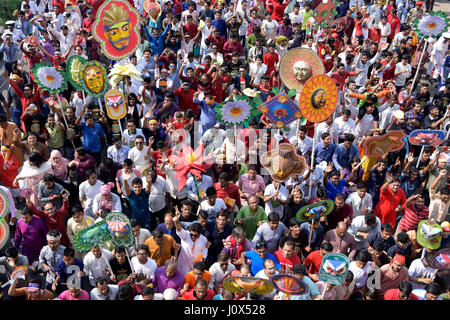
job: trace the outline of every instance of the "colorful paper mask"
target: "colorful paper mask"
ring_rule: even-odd
[[[320,74],[310,78],[305,84],[301,92],[299,103],[301,107],[301,112],[304,117],[311,122],[316,123],[323,122],[331,116],[335,110],[338,98],[338,88],[334,80],[324,74]]]
[[[121,119],[126,116],[126,109],[125,100],[123,94],[120,90],[114,89],[110,89],[105,95],[105,100],[107,113],[109,117],[110,118],[116,120]]]
[[[107,215],[105,219],[94,224],[82,230],[75,234],[73,243],[76,248],[81,251],[87,251],[96,246],[107,241],[111,240],[114,245],[128,248],[134,245],[135,240],[131,230],[130,222],[126,215],[118,212],[112,212]]]
[[[278,128],[282,128],[288,125],[292,122],[302,117],[300,109],[296,103],[292,101],[286,92],[283,92],[278,95],[272,98],[259,106],[258,108],[262,113],[266,115],[269,120]]]
[[[308,221],[316,220],[318,221],[321,217],[326,216],[331,213],[334,208],[334,201],[330,200],[325,200],[308,205],[303,207],[297,212],[296,217],[297,221],[301,223]]]
[[[318,276],[321,281],[331,284],[338,285],[344,282],[346,278],[348,272],[348,268],[350,263],[350,259],[346,255],[339,253],[329,253],[323,257]]]
[[[444,248],[436,253],[433,258],[431,263],[430,264],[431,268],[442,270],[446,270],[450,269],[450,248]]]
[[[94,37],[101,45],[102,53],[110,59],[115,60],[120,60],[129,56],[135,52],[140,44],[141,40],[140,33],[140,16],[137,9],[131,7],[128,1],[124,0],[110,0],[103,3],[98,9],[96,15],[96,20],[92,27],[92,32]]]
[[[108,80],[106,70],[103,64],[98,61],[88,61],[81,66],[79,77],[81,85],[84,91],[96,98],[102,97],[106,92],[108,88]]]
[[[410,133],[409,138],[410,143],[414,145],[423,146],[438,146],[444,142],[445,138],[445,132],[440,130],[426,130],[421,129],[417,130],[414,130],[414,131]]]
[[[229,291],[235,293],[252,293],[262,295],[271,293],[274,287],[271,281],[264,279],[248,277],[228,277],[222,283],[223,287]]]
[[[154,0],[145,0],[144,3],[144,10],[148,13],[151,20],[156,24],[161,15],[161,7],[158,1]]]
[[[6,192],[1,189],[0,190],[0,217],[4,217],[9,213],[10,205],[11,205],[10,200]]]
[[[423,220],[418,224],[417,237],[417,242],[422,246],[429,249],[435,250],[439,248],[441,244],[442,239],[443,231],[438,223],[427,220]]]
[[[288,274],[278,274],[273,276],[270,280],[271,280],[275,288],[276,289],[285,293],[288,295],[292,294],[297,295],[303,295],[308,293],[309,289],[308,285],[304,282],[296,277]]]
[[[398,151],[404,147],[405,143],[403,139],[406,135],[402,130],[397,130],[395,131],[390,131],[385,134],[381,136],[374,136],[367,139],[364,143],[364,154],[368,157],[382,157],[385,153],[390,152]]]
[[[86,63],[86,59],[81,56],[77,55],[72,55],[68,60],[66,66],[67,64],[67,69],[68,79],[72,86],[78,90],[83,90],[83,88],[81,84],[79,76],[80,76],[80,72],[83,64]]]
[[[311,77],[325,72],[324,66],[319,56],[311,50],[303,48],[296,48],[288,51],[283,57],[280,62],[280,77],[284,84],[290,89],[295,89],[299,92],[301,92],[304,85]]]
[[[272,179],[281,182],[287,181],[292,174],[302,174],[304,170],[308,168],[305,158],[297,154],[295,147],[290,144],[282,143],[278,147],[267,152],[261,156],[260,160],[261,164],[264,168],[270,172]]]
[[[0,249],[2,249],[5,245],[9,238],[9,235],[10,231],[9,226],[5,219],[1,216],[0,217]]]

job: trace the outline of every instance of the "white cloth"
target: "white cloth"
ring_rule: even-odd
[[[283,217],[284,206],[280,204],[277,205],[279,206],[274,207],[273,204],[273,200],[277,200],[274,198],[265,203],[265,211],[267,215],[272,212],[276,212],[279,215],[280,219]],[[282,200],[283,201],[287,201],[289,197],[289,192],[284,186],[280,185],[279,186],[278,195],[277,199]],[[264,197],[269,196],[273,194],[277,191],[273,184],[273,183],[266,186],[264,193]]]
[[[87,253],[83,260],[84,268],[84,272],[88,275],[91,286],[95,286],[95,279],[100,277],[104,277],[109,278],[106,271],[108,268],[108,263],[112,256],[111,252],[105,249],[101,249],[102,254],[98,260],[91,251]]]
[[[132,160],[135,167],[136,168],[142,172],[149,163],[149,157],[147,154],[148,150],[148,146],[144,146],[142,150],[140,151],[135,147],[132,148],[128,153],[128,158]]]
[[[134,142],[137,136],[142,136],[144,140],[145,143],[146,141],[146,140],[145,136],[142,131],[142,129],[136,128],[134,134],[131,134],[128,129],[125,129],[122,134],[123,137],[125,141],[123,143],[131,148],[135,147]]]
[[[402,62],[400,62],[396,64],[395,69],[395,73],[406,70],[407,71],[400,74],[398,74],[395,78],[395,85],[398,86],[404,86],[406,82],[406,79],[410,77],[411,75],[411,71],[412,69],[410,64],[408,63],[405,65],[404,66]]]
[[[178,187],[180,183],[179,180],[181,179],[175,179],[176,172],[172,166],[170,165],[165,165],[166,179],[166,181],[169,187],[170,193],[172,198],[177,199],[183,199],[188,197],[188,193],[185,185],[181,190],[178,191]]]
[[[84,200],[83,202],[85,210],[90,209],[92,209],[93,204],[95,196],[99,194],[100,194],[100,186],[104,185],[103,181],[97,180],[94,185],[91,185],[88,180],[86,180],[81,183],[79,187],[79,198],[83,198]]]
[[[221,211],[227,209],[227,207],[223,199],[217,198],[216,199],[214,206],[211,206],[208,202],[208,200],[203,200],[200,205],[201,209],[208,212],[208,218],[215,217],[216,214]]]
[[[219,262],[215,262],[210,268],[209,271],[211,275],[211,276],[208,287],[213,290],[215,289],[214,286],[218,287],[222,282],[224,278],[234,270],[236,269],[234,265],[229,262],[228,263],[227,269],[224,273],[220,266]]]
[[[151,189],[149,197],[149,208],[151,212],[156,212],[162,210],[166,205],[165,194],[170,192],[170,190],[166,180],[160,176],[157,176],[156,181],[152,183]],[[147,184],[146,178],[143,181],[143,188],[146,188]]]
[[[344,121],[343,116],[339,116],[341,117],[337,117],[334,122],[337,126],[338,128],[339,136],[342,140],[344,137],[345,133],[354,133],[356,126],[355,121],[351,118],[350,118],[346,121]]]
[[[133,247],[128,248],[128,252],[131,258],[132,257],[136,255],[136,251],[135,251],[137,247],[145,242],[151,235],[150,231],[148,229],[144,228],[140,228],[140,231],[138,237],[135,236],[135,243]]]
[[[387,101],[386,103],[382,105],[379,107],[380,121],[379,127],[383,130],[386,130],[390,123],[392,122],[393,116],[394,111],[399,110],[400,110],[400,106],[398,104],[394,104],[391,108],[389,103]]]
[[[352,206],[353,212],[353,219],[358,216],[364,215],[364,213],[362,213],[362,209],[369,209],[369,212],[371,212],[373,208],[372,196],[368,193],[367,192],[363,198],[359,196],[357,191],[352,193],[347,197],[346,203]]]
[[[370,267],[373,262],[369,261],[363,269],[359,268],[356,264],[358,262],[354,261],[350,263],[349,267],[349,271],[352,271],[356,283],[355,284],[358,289],[366,285],[368,274]]]
[[[111,192],[110,194],[112,195],[113,200],[113,209],[112,211],[118,212],[122,212],[122,208],[120,198],[119,196]],[[100,207],[101,197],[102,196],[99,192],[94,198],[92,206],[92,210],[95,215],[97,211],[98,211]]]
[[[157,265],[154,259],[148,257],[146,262],[145,264],[141,264],[136,256],[131,259],[131,261],[134,271],[135,274],[144,276],[148,279],[152,279],[153,281],[153,276],[155,271],[157,267]]]
[[[417,278],[429,278],[434,279],[435,275],[438,270],[430,267],[426,267],[423,263],[422,258],[418,258],[418,259],[413,260],[409,268],[408,269],[409,276]],[[425,284],[419,283],[412,281],[409,282],[413,285],[413,290],[416,289],[423,289],[425,288]]]
[[[181,248],[178,260],[179,271],[185,276],[187,273],[193,269],[194,262],[193,261],[198,255],[203,254],[203,258],[206,259],[208,252],[208,250],[206,246],[208,241],[206,237],[202,235],[193,242],[189,232],[183,229],[179,230],[175,231],[181,240]]]
[[[360,236],[356,236],[358,232],[367,233],[369,234],[369,236],[374,233],[378,233],[381,232],[381,222],[380,220],[377,216],[375,225],[369,227],[365,224],[364,215],[360,215],[353,219],[351,224],[349,228],[348,227],[348,232],[352,234],[353,235],[358,246],[359,247],[361,247],[364,243],[364,238]]]
[[[298,143],[297,147],[298,153],[304,156],[310,151],[312,150],[313,139],[311,137],[305,136],[305,139],[300,139],[300,137],[296,136],[294,136],[290,138],[289,141],[291,144],[295,145],[296,141]]]

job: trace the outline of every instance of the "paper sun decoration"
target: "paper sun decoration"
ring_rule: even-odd
[[[440,11],[435,12],[431,11],[429,15],[425,15],[418,19],[414,21],[414,27],[417,34],[425,38],[439,38],[443,33],[447,31],[450,26],[450,19],[444,12]]]
[[[174,179],[179,179],[178,188],[179,192],[186,184],[187,178],[189,173],[195,176],[200,177],[202,176],[202,172],[204,172],[213,165],[213,161],[211,160],[212,154],[205,156],[203,154],[204,147],[203,144],[197,147],[195,151],[189,146],[183,143],[182,147],[182,151],[179,152],[170,156],[171,161],[173,161],[173,167],[176,172]]]
[[[59,70],[55,68],[49,63],[37,63],[32,69],[32,73],[35,78],[35,82],[37,83],[39,87],[45,90],[53,93],[57,93],[63,91],[67,89],[67,85],[66,76],[65,72]]]

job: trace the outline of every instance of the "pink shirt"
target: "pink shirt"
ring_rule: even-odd
[[[63,300],[90,300],[90,298],[88,292],[82,289],[81,290],[81,294],[76,298],[72,297],[69,290],[66,290],[63,292],[58,296],[58,299]]]
[[[256,178],[252,181],[248,178],[248,174],[244,174],[239,177],[239,179],[237,183],[238,186],[244,194],[248,197],[255,194],[260,191],[264,191],[265,189],[265,184],[263,179],[260,175],[256,175]]]

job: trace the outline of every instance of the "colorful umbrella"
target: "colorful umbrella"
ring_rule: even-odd
[[[304,282],[296,277],[288,274],[278,274],[271,277],[270,280],[273,284],[276,289],[283,292],[288,295],[288,296],[292,294],[297,295],[303,295],[308,293],[309,289],[308,285]]]
[[[9,226],[5,219],[4,218],[0,216],[0,249],[2,249],[5,245],[9,238],[9,232],[10,234]]]
[[[0,217],[4,217],[9,213],[10,205],[11,205],[10,200],[7,194],[4,190],[0,189]]]
[[[271,293],[274,288],[273,284],[271,281],[264,279],[249,277],[227,277],[222,284],[224,288],[231,292],[236,293],[252,293],[262,295]]]
[[[302,114],[298,106],[289,96],[286,92],[282,92],[259,106],[258,108],[262,113],[266,115],[269,120],[278,128],[282,128],[288,125],[292,122],[302,117]]]
[[[303,207],[297,212],[296,217],[297,221],[301,223],[308,221],[317,220],[324,216],[326,216],[332,212],[334,208],[334,201],[330,200],[326,200],[307,205]]]

